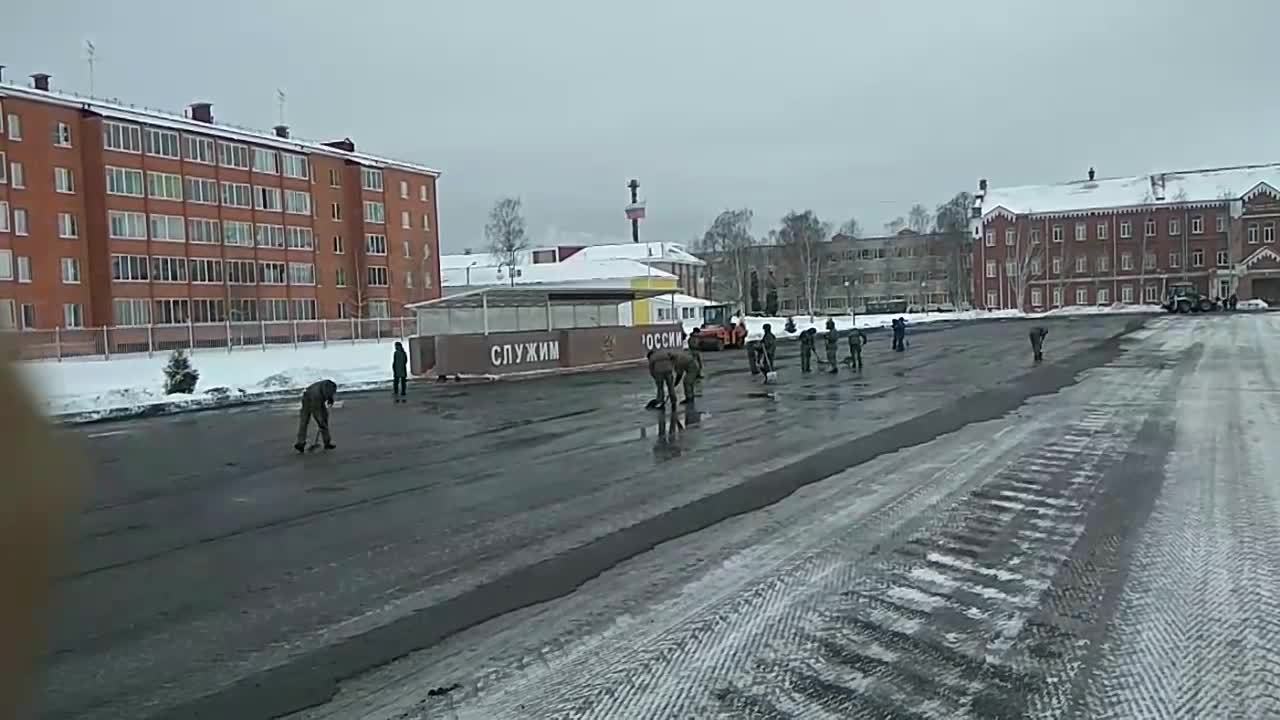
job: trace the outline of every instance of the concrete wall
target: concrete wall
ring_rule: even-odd
[[[683,332],[679,324],[638,327],[603,327],[545,331],[458,335],[418,336],[409,338],[411,370],[416,376],[431,372],[438,375],[467,374],[493,374],[545,370],[642,359],[649,349],[682,346]]]

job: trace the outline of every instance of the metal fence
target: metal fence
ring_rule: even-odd
[[[177,349],[192,351],[218,351],[265,350],[271,347],[312,345],[323,347],[332,344],[402,340],[415,331],[414,318],[400,318],[293,321],[200,323],[177,325],[130,326],[9,331],[3,333],[14,339],[23,359],[109,358],[115,355],[167,352]]]

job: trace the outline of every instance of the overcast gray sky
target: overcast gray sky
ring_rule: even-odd
[[[487,208],[502,194],[522,197],[533,239],[628,238],[626,179],[637,176],[650,209],[641,239],[688,241],[725,207],[751,207],[761,234],[789,209],[812,209],[835,224],[853,216],[874,231],[918,201],[931,208],[986,176],[997,186],[1079,178],[1093,164],[1103,176],[1154,170],[1280,160],[1272,59],[1280,2],[1239,0],[1217,5],[1199,0],[1024,0],[923,2],[667,0],[627,3],[598,0],[428,0],[179,2],[172,0],[8,0],[0,27],[0,56],[8,79],[44,70],[61,89],[88,90],[83,41],[97,45],[96,93],[174,111],[197,99],[212,101],[217,119],[267,129],[277,121],[276,87],[288,93],[287,120],[297,135],[319,140],[351,136],[360,148],[426,163],[444,170],[439,194],[445,251],[480,246]]]

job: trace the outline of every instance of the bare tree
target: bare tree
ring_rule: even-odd
[[[850,218],[841,225],[838,231],[841,234],[853,238],[858,238],[862,237],[862,229],[859,221],[855,218]]]
[[[827,250],[826,241],[830,228],[819,219],[813,211],[807,210],[801,213],[791,212],[783,217],[778,232],[778,237],[784,256],[801,283],[805,303],[809,314],[813,315],[817,301],[822,268],[823,254]]]
[[[947,202],[938,206],[935,215],[936,231],[945,235],[948,292],[956,306],[969,302],[969,293],[971,278],[964,270],[964,257],[971,257],[973,241],[969,225],[973,204],[973,196],[967,192],[960,192]]]
[[[884,229],[887,235],[895,235],[907,226],[907,221],[902,217],[900,216],[884,224]]]
[[[1013,273],[1009,273],[1006,265],[1006,279],[1009,285],[1010,294],[1015,298],[1017,310],[1021,310],[1025,307],[1026,293],[1032,278],[1042,269],[1042,260],[1044,256],[1044,242],[1031,243],[1025,240],[1019,230],[1017,234],[1014,255],[1012,259]]]
[[[739,308],[745,311],[747,294],[747,277],[751,262],[751,252],[755,243],[750,231],[753,214],[750,209],[743,208],[735,210],[725,210],[718,215],[704,234],[701,245],[703,249],[719,256],[727,266],[732,274],[732,280],[724,290],[732,293]]]
[[[521,254],[531,246],[526,233],[525,223],[521,211],[521,202],[519,198],[508,197],[499,199],[490,211],[489,220],[485,227],[485,233],[488,245],[488,251],[498,263],[499,268],[506,267],[512,285],[514,286]]]
[[[907,217],[906,226],[916,233],[921,234],[927,233],[934,224],[934,216],[921,204],[917,203],[911,207]]]

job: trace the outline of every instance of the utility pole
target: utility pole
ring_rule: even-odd
[[[645,217],[645,205],[638,200],[638,190],[640,185],[637,179],[631,179],[627,185],[630,190],[630,197],[631,201],[626,210],[626,216],[631,221],[633,243],[639,243],[639,221]]]
[[[281,127],[285,125],[285,116],[286,94],[283,90],[278,88],[276,92],[278,104],[278,112],[279,118],[278,123]]]
[[[94,76],[95,56],[96,48],[91,40],[86,40],[85,43],[87,64],[88,64],[89,93],[92,97],[94,93]]]

